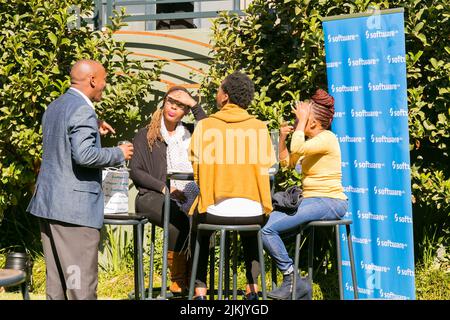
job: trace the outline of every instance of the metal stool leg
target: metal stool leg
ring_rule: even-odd
[[[190,279],[189,294],[188,299],[191,300],[193,299],[195,283],[196,278],[197,274],[197,269],[199,257],[200,245],[200,230],[197,230],[196,240],[194,254],[192,265],[191,280]]]
[[[153,298],[153,285],[154,265],[154,259],[155,239],[155,232],[156,226],[153,224],[151,224],[151,234],[150,253],[150,262],[149,279],[149,283],[148,298],[151,299]]]
[[[225,241],[225,261],[224,280],[225,280],[224,287],[224,299],[227,300],[229,299],[229,290],[230,270],[230,234],[226,232]]]
[[[339,225],[336,225],[335,227],[336,243],[337,261],[338,267],[339,287],[340,296],[340,300],[343,300],[344,296],[343,290],[342,279],[342,264],[341,260],[340,243],[339,229]]]
[[[352,244],[351,234],[350,229],[350,225],[346,225],[346,229],[348,244],[349,255],[351,268],[352,280],[354,291],[354,297],[355,299],[359,299],[358,292],[357,281],[356,272],[355,268],[353,251]]]
[[[233,234],[233,240],[232,238],[233,246],[233,291],[233,300],[237,300],[237,231],[234,231]]]
[[[134,289],[135,300],[139,300],[140,296],[139,276],[138,257],[138,252],[137,237],[138,239],[137,232],[138,227],[137,225],[133,225],[133,242],[134,262],[134,273],[135,291]]]
[[[223,287],[223,278],[225,251],[225,236],[226,232],[223,228],[221,231],[220,229],[220,251],[219,270],[219,274],[218,293],[218,300],[222,300],[223,292],[222,293]]]
[[[137,227],[137,234],[138,256],[138,263],[139,285],[139,290],[140,288],[139,299],[143,300],[145,295],[144,273],[143,258],[143,234],[144,224],[140,223]]]
[[[271,259],[271,276],[272,280],[271,289],[274,290],[276,289],[277,285],[277,268],[276,263],[274,259]]]
[[[310,227],[310,237],[308,245],[308,279],[312,289],[313,281],[313,260],[314,254],[313,256],[314,248],[314,226]]]
[[[162,274],[162,278],[161,291],[160,295],[162,299],[166,299],[167,291],[167,276],[168,262],[167,258],[168,254],[168,246],[169,228],[170,206],[170,180],[167,180],[166,184],[167,190],[165,194],[164,211],[164,217],[163,226],[164,224],[163,232],[164,236],[163,237],[163,253]]]
[[[27,281],[23,281],[25,282],[22,282],[20,286],[23,299],[24,300],[30,300],[28,288],[28,284]]]
[[[296,292],[297,278],[295,275],[296,272],[298,272],[299,264],[299,255],[301,239],[303,231],[302,229],[297,235],[296,238],[295,252],[294,267],[294,271],[293,284],[291,298],[293,300],[297,299],[296,298]]]
[[[263,300],[267,300],[266,285],[265,272],[264,253],[262,239],[261,230],[259,230],[257,234],[258,244],[259,255],[259,259],[261,271],[261,284],[262,296]]]
[[[216,243],[215,238],[216,233],[214,231],[213,233],[210,240],[212,243],[212,247],[210,250],[210,265],[209,280],[210,278],[209,298],[210,300],[214,300],[215,290],[215,244]]]

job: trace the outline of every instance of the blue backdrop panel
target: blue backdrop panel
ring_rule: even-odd
[[[335,117],[332,128],[339,140],[342,153],[342,169],[344,190],[349,199],[349,210],[346,215],[353,220],[352,229],[359,298],[415,299],[414,264],[408,123],[404,26],[403,9],[396,9],[387,11],[378,11],[371,15],[329,17],[323,22],[329,92],[335,99]],[[342,245],[344,298],[349,299],[354,298],[345,232],[342,227],[341,232]]]

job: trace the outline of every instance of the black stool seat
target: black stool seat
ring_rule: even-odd
[[[314,226],[321,227],[331,226],[342,225],[351,225],[352,223],[352,221],[351,220],[347,220],[341,219],[343,220],[329,220],[317,221],[313,221],[309,222],[303,226],[303,229],[306,229],[310,227],[316,227]]]
[[[138,221],[142,220],[146,220],[147,219],[145,216],[132,214],[125,213],[123,214],[105,214],[104,216],[104,220],[127,220],[125,221],[134,220]]]
[[[237,232],[257,232],[259,259],[261,270],[261,286],[262,296],[264,300],[267,299],[265,281],[265,272],[263,246],[261,235],[261,226],[256,224],[254,225],[226,225],[204,224],[199,224],[197,227],[197,232],[195,248],[193,260],[189,293],[189,300],[193,300],[195,282],[200,248],[200,235],[202,231],[220,231],[220,249],[219,270],[218,293],[218,299],[221,300],[223,295],[222,291],[224,264],[228,265],[229,257],[225,257],[225,253],[229,248],[225,246],[226,232],[232,232],[233,234],[233,299],[236,299],[237,295]],[[225,275],[225,280],[228,285],[229,279]],[[210,289],[210,295],[214,295],[214,291]],[[228,272],[228,266],[224,269],[227,275]],[[214,268],[210,268],[210,273],[214,272]],[[212,278],[212,274],[209,276]]]

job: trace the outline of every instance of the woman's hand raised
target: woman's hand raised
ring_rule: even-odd
[[[304,131],[304,129],[309,118],[309,117],[311,110],[311,105],[309,102],[297,101],[296,100],[295,106],[295,110],[293,107],[292,109],[296,116],[298,120],[298,122],[296,130],[300,130]]]
[[[280,128],[280,138],[286,139],[284,138],[286,138],[288,134],[292,133],[294,131],[294,127],[289,125],[286,123],[284,124],[282,124]]]
[[[189,108],[191,108],[197,104],[197,102],[189,93],[179,90],[175,90],[169,94],[169,98],[170,98],[176,101],[176,102]]]

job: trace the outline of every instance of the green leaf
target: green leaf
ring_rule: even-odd
[[[426,36],[423,34],[418,34],[416,35],[418,39],[419,38],[424,45],[425,46],[427,46],[428,45]]]
[[[56,35],[52,32],[49,32],[48,37],[52,43],[56,48],[57,45],[57,39]]]
[[[66,38],[63,38],[61,41],[61,45],[70,45],[71,43],[70,39]]]
[[[439,66],[437,61],[434,57],[430,59],[430,62],[435,69],[437,69]]]
[[[56,65],[52,68],[51,72],[55,74],[59,74],[60,72],[58,65]]]
[[[421,23],[418,23],[415,27],[413,31],[415,33],[419,33],[419,31],[423,28],[424,24],[424,22],[419,22]]]
[[[445,115],[446,114],[441,113],[439,115],[438,113],[438,118],[439,122],[443,124],[447,123],[447,119]]]
[[[437,128],[427,119],[424,122],[423,120],[423,124],[425,128],[425,129],[429,130],[433,130]]]
[[[424,51],[420,50],[414,55],[414,62],[417,62],[423,54],[423,52]]]

